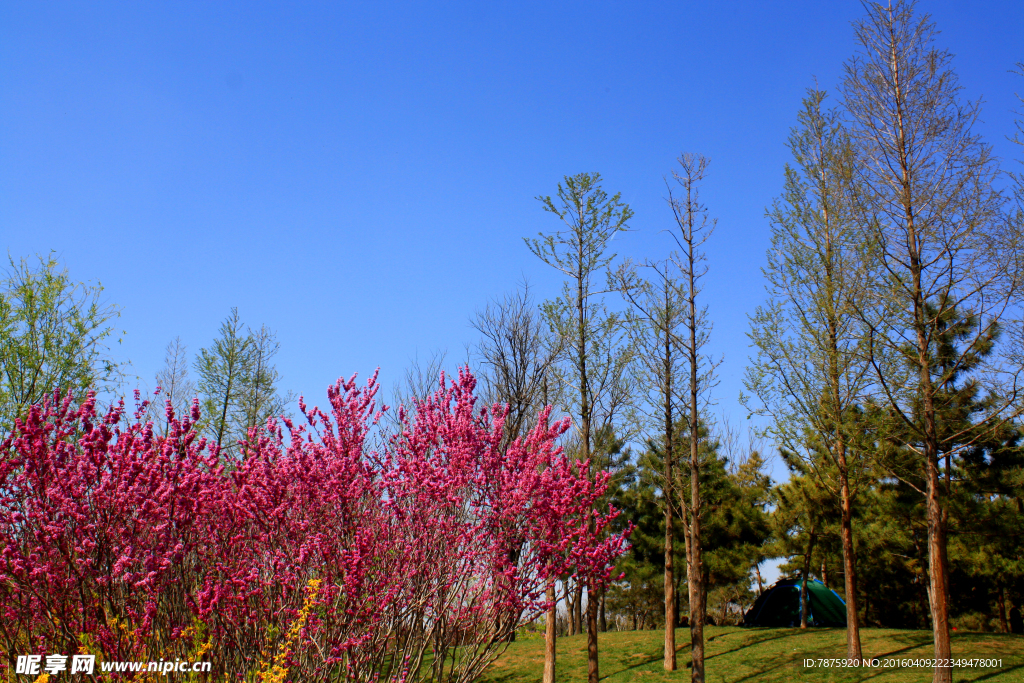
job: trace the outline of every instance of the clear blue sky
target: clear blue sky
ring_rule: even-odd
[[[705,197],[720,226],[709,247],[707,302],[716,325],[712,343],[722,355],[720,410],[743,420],[737,397],[747,356],[747,316],[763,298],[761,272],[769,229],[763,212],[781,187],[786,137],[807,86],[832,89],[854,47],[850,21],[862,14],[857,1],[727,2],[446,3],[4,2],[0,8],[0,245],[15,258],[56,250],[76,279],[99,281],[122,311],[123,343],[113,351],[150,385],[169,340],[179,335],[193,353],[210,343],[232,305],[253,327],[264,323],[279,333],[282,385],[322,405],[326,386],[340,376],[380,368],[387,388],[414,357],[446,348],[455,360],[476,337],[467,320],[475,310],[527,277],[541,298],[556,295],[559,279],[528,252],[521,239],[558,226],[533,197],[553,193],[563,175],[596,170],[635,209],[634,232],[615,241],[621,255],[660,258],[669,248],[663,178],[683,151],[701,152],[713,160]],[[1003,137],[1012,131],[1014,92],[1024,92],[1024,79],[1007,72],[1024,57],[1024,2],[923,2],[942,32],[938,43],[953,52],[966,97],[985,99],[981,131],[1002,156],[1016,153]]]

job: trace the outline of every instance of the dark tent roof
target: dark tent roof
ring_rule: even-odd
[[[761,595],[746,614],[743,624],[753,626],[781,626],[794,627],[800,625],[800,589],[801,581],[797,579],[780,580]],[[846,627],[846,606],[841,597],[818,580],[809,580],[807,584],[808,590],[808,626]]]

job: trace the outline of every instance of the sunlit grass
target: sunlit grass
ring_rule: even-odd
[[[733,683],[742,681],[793,682],[797,679],[819,682],[871,681],[881,683],[916,683],[932,680],[932,670],[927,668],[878,668],[846,670],[803,667],[803,659],[845,658],[845,633],[844,629],[811,629],[803,633],[798,629],[719,627],[706,627],[706,679],[711,683]],[[601,680],[616,683],[635,681],[689,681],[689,630],[680,628],[676,633],[678,652],[678,671],[665,672],[662,665],[663,631],[634,631],[602,633],[599,638]],[[954,681],[1024,682],[1024,636],[982,633],[955,633],[952,638],[953,658],[1003,659],[1001,668],[964,668],[955,670]],[[863,656],[882,659],[930,659],[933,651],[930,632],[866,628],[862,633]],[[487,683],[540,682],[543,669],[543,638],[530,638],[513,643],[500,659],[489,668],[483,679]],[[557,681],[570,683],[586,681],[586,639],[585,635],[558,639]]]

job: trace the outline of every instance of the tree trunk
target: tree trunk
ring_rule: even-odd
[[[667,672],[676,670],[677,666],[675,634],[675,628],[677,620],[676,609],[676,601],[674,575],[673,522],[671,503],[667,502],[666,509],[665,566],[664,584],[665,600],[664,668]]]
[[[946,530],[942,518],[942,509],[939,493],[938,468],[934,455],[926,453],[928,474],[927,489],[929,579],[935,659],[949,661],[951,654],[948,607],[949,597]],[[935,667],[933,683],[951,683],[952,677],[950,667]]]
[[[997,583],[997,599],[1000,623],[1000,628],[1002,633],[1009,633],[1010,630],[1007,619],[1007,615],[1005,601],[1005,594],[1002,582]]]
[[[691,639],[692,683],[704,683],[705,678],[704,661],[704,624],[706,617],[704,587],[700,541],[700,519],[694,516],[691,523],[691,533],[692,573],[689,577],[689,583],[692,587],[691,591],[691,617],[690,621]]]
[[[855,579],[855,553],[852,528],[852,506],[847,465],[845,444],[840,442],[838,446],[839,450],[840,499],[841,507],[841,538],[843,554],[844,581],[847,619],[847,660],[862,660],[862,652],[860,640],[858,606]]]
[[[599,683],[598,653],[598,601],[594,595],[588,590],[587,621],[588,683]]]
[[[665,355],[664,362],[665,382],[664,390],[665,436],[664,440],[665,476],[663,487],[663,493],[665,500],[665,543],[664,552],[665,564],[664,579],[665,623],[663,667],[667,671],[674,671],[677,667],[675,629],[677,619],[674,574],[674,541],[672,489],[674,480],[673,461],[673,428],[671,374],[671,359],[670,336],[666,330],[665,339]]]
[[[580,635],[584,632],[583,623],[582,609],[583,597],[583,581],[578,579],[574,581],[573,622],[573,635]]]
[[[591,413],[589,380],[587,372],[587,354],[586,315],[583,272],[579,272],[577,279],[577,300],[578,330],[577,349],[580,372],[581,422],[581,436],[583,451],[583,458],[587,461],[590,477],[594,476],[591,460]],[[599,683],[597,612],[598,606],[592,587],[588,585],[588,683]],[[577,617],[579,626],[582,620],[579,612],[582,598],[582,581],[578,591]],[[580,254],[579,264],[583,264],[583,255]],[[593,526],[593,519],[589,525]]]
[[[808,597],[807,584],[816,536],[816,531],[812,528],[810,535],[806,552],[804,556],[804,563],[802,571],[802,577],[800,595],[800,628],[805,630],[808,626]]]
[[[555,586],[554,579],[550,579],[547,586],[546,599],[551,605],[547,613],[546,623],[545,654],[543,683],[555,683],[556,657],[556,632],[557,606],[555,602]]]
[[[606,615],[606,591],[602,590],[600,600],[599,625],[599,630],[603,633],[608,631]]]
[[[690,514],[690,564],[688,578],[691,602],[690,612],[692,683],[705,683],[704,651],[705,593],[702,560],[701,533],[701,518],[702,510],[700,489],[699,444],[700,431],[699,418],[699,383],[698,322],[696,302],[697,290],[696,257],[694,239],[695,202],[688,184],[687,195],[688,232],[685,236],[688,247],[687,253],[689,286],[688,290],[689,380],[690,476],[691,491]]]
[[[702,560],[700,512],[701,506],[699,487],[699,457],[697,451],[696,429],[697,425],[696,416],[692,415],[693,430],[691,436],[691,498],[690,543],[691,564],[689,569],[688,580],[691,603],[690,617],[692,671],[691,676],[691,683],[705,683],[704,655],[704,623],[706,619],[705,594]]]

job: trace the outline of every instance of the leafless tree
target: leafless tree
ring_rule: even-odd
[[[295,399],[290,391],[282,395],[277,388],[281,376],[273,362],[280,348],[276,334],[263,324],[258,330],[249,329],[249,349],[247,361],[247,371],[242,379],[240,398],[241,409],[240,414],[241,420],[237,427],[239,435],[245,435],[250,428],[264,425],[269,418],[284,415],[287,404]]]
[[[505,447],[528,430],[546,401],[546,385],[549,371],[563,350],[564,338],[550,333],[550,328],[532,297],[529,284],[525,282],[520,288],[489,304],[473,318],[472,325],[482,336],[476,350],[482,370],[480,379],[483,386],[483,394],[490,403],[507,404],[509,412],[505,424]]]
[[[160,400],[154,401],[150,407],[150,418],[158,424],[163,423],[163,431],[166,435],[167,423],[163,416],[165,406],[169,402],[176,415],[179,419],[187,415],[193,398],[197,395],[195,384],[189,379],[187,347],[178,336],[166,347],[164,367],[156,373],[156,385],[161,388]]]
[[[391,409],[383,413],[382,420],[400,432],[402,425],[397,408],[402,405],[409,415],[415,415],[415,403],[413,399],[422,399],[434,393],[438,388],[441,374],[446,368],[448,350],[435,350],[426,361],[422,361],[417,353],[409,362],[401,381],[395,381],[392,386],[390,402],[387,404]]]
[[[668,203],[673,213],[678,230],[671,232],[680,250],[674,260],[682,275],[685,305],[682,344],[687,375],[686,387],[687,391],[685,416],[690,449],[689,460],[691,490],[689,504],[685,505],[681,494],[678,501],[684,506],[681,515],[686,539],[687,577],[690,611],[692,682],[703,683],[705,679],[703,630],[706,617],[706,590],[703,570],[701,528],[703,509],[700,490],[700,445],[702,438],[702,415],[706,416],[711,400],[711,391],[716,384],[715,371],[718,364],[707,351],[713,324],[707,314],[707,307],[698,303],[703,287],[701,282],[708,270],[703,246],[713,233],[716,221],[708,216],[707,207],[700,202],[699,189],[706,177],[709,160],[700,154],[684,154],[679,159],[679,171],[673,171],[673,178],[680,189],[678,196],[669,184]]]

